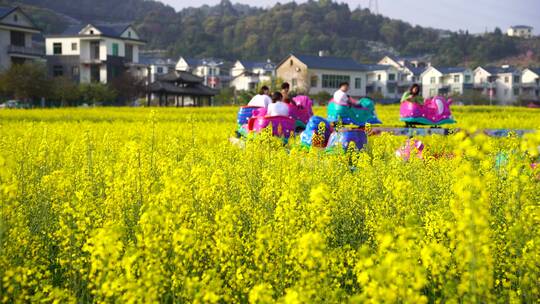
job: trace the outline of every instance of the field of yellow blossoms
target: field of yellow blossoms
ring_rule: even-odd
[[[369,303],[539,303],[540,294],[540,169],[530,165],[539,160],[540,132],[523,137],[491,138],[460,133],[446,137],[434,136],[424,138],[424,159],[413,158],[406,162],[394,153],[407,138],[389,135],[373,136],[364,152],[327,153],[317,150],[303,151],[294,139],[285,148],[280,141],[263,135],[240,148],[228,142],[236,127],[236,108],[176,109],[104,109],[30,110],[0,110],[0,302],[5,303]],[[532,109],[476,107],[453,109],[460,128],[540,128],[540,111]],[[379,118],[389,124],[397,124],[398,107],[390,106],[377,108]]]

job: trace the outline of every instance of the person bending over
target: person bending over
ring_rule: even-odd
[[[255,107],[268,108],[269,104],[273,102],[272,101],[270,97],[270,91],[268,87],[266,86],[262,86],[258,94],[254,96],[248,104],[248,106]]]
[[[272,96],[272,102],[268,107],[267,117],[268,116],[289,116],[289,107],[287,103],[283,102],[283,95],[279,92],[275,92]]]

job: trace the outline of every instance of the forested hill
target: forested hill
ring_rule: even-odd
[[[263,9],[234,4],[227,0],[223,0],[219,5],[185,9],[177,12],[172,8],[159,2],[142,0],[18,0],[31,8],[45,8],[85,22],[97,21],[114,22],[133,21],[143,35],[149,42],[148,48],[168,50],[172,55],[201,56],[212,56],[232,60],[237,58],[254,59],[272,58],[277,61],[291,52],[314,54],[319,50],[326,50],[336,56],[351,56],[360,61],[374,61],[384,54],[409,55],[432,54],[437,64],[444,65],[466,64],[471,65],[500,61],[506,58],[520,58],[526,54],[528,62],[537,63],[540,59],[540,43],[506,37],[500,30],[476,37],[465,32],[453,33],[411,25],[405,22],[373,14],[367,9],[358,8],[351,10],[348,5],[326,0],[312,1],[302,4],[291,3],[277,4],[271,8]],[[65,18],[58,18],[58,25],[47,25],[46,29],[61,30]],[[48,17],[48,13],[40,13],[37,18]],[[16,4],[10,0],[0,0],[4,3]]]

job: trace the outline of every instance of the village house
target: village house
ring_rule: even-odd
[[[255,89],[258,84],[262,82],[270,82],[275,75],[275,64],[268,60],[265,62],[256,62],[240,60],[237,60],[231,69],[231,87],[233,87],[237,90],[251,90]]]
[[[522,73],[522,84],[521,82],[522,89],[522,93],[524,98],[536,101],[540,101],[540,68],[527,68]]]
[[[350,87],[349,94],[353,97],[358,97],[366,95],[366,90],[367,74],[364,66],[349,58],[343,58],[320,55],[301,55],[291,54],[284,59],[277,65],[276,72],[277,77],[282,79],[290,84],[292,90],[301,93],[317,94],[321,92],[325,92],[332,94],[339,88],[339,84],[343,82],[350,82]]]
[[[139,63],[139,48],[146,45],[132,25],[97,25],[89,24],[85,26],[78,25],[70,26],[63,34],[46,36],[46,51],[49,73],[53,76],[64,76],[81,83],[87,83],[96,82],[107,83],[127,70],[131,71],[135,76],[142,77],[145,73],[145,67]]]
[[[400,91],[398,87],[400,76],[400,71],[396,67],[389,65],[385,65],[375,64],[377,65],[361,64],[362,68],[366,73],[366,95],[378,95],[384,98],[395,99],[401,97]]]
[[[6,70],[13,64],[21,64],[27,61],[42,61],[44,56],[44,52],[41,48],[34,46],[33,35],[38,35],[42,32],[34,23],[29,16],[18,7],[13,8],[7,7],[0,7],[0,71]]]
[[[421,86],[421,82],[420,75],[425,71],[427,67],[431,66],[431,62],[424,57],[406,57],[384,56],[377,64],[384,65],[390,65],[398,70],[398,79],[397,86],[398,94],[401,95],[411,87],[415,83]]]
[[[226,74],[224,67],[224,61],[220,59],[212,58],[195,59],[195,58],[180,57],[176,65],[176,71],[182,71],[189,72],[203,79],[203,84],[211,88],[218,89],[229,86],[230,81],[230,76]]]
[[[176,63],[173,59],[167,58],[146,56],[140,55],[139,59],[139,63],[146,67],[145,77],[148,83],[151,83],[157,80],[158,76],[167,74],[170,72],[175,71]]]
[[[462,67],[438,67],[430,66],[421,74],[422,94],[425,98],[441,95],[445,96],[450,95],[461,95],[473,89],[473,73],[470,69]]]
[[[518,69],[508,66],[504,66],[500,67],[479,67],[474,70],[474,89],[502,104],[509,104],[515,102],[520,97],[521,77],[521,73]]]
[[[517,25],[515,26],[511,26],[507,31],[507,35],[513,37],[518,37],[528,39],[532,37],[533,35],[533,27],[524,25]]]

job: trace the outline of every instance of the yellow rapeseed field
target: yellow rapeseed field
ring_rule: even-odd
[[[406,138],[388,135],[372,137],[364,152],[329,153],[302,150],[294,139],[286,147],[278,140],[262,135],[240,148],[228,142],[236,127],[236,108],[174,109],[102,108],[18,111],[0,111],[0,303],[320,303],[538,303],[540,296],[540,171],[530,166],[539,159],[540,131],[521,138],[513,136],[506,138],[470,137],[462,133],[446,137],[433,136],[420,139],[425,143],[424,158],[406,162],[394,155]],[[540,111],[531,109],[475,107],[453,109],[461,128],[540,128]],[[378,117],[389,124],[399,125],[397,106],[377,107]]]

